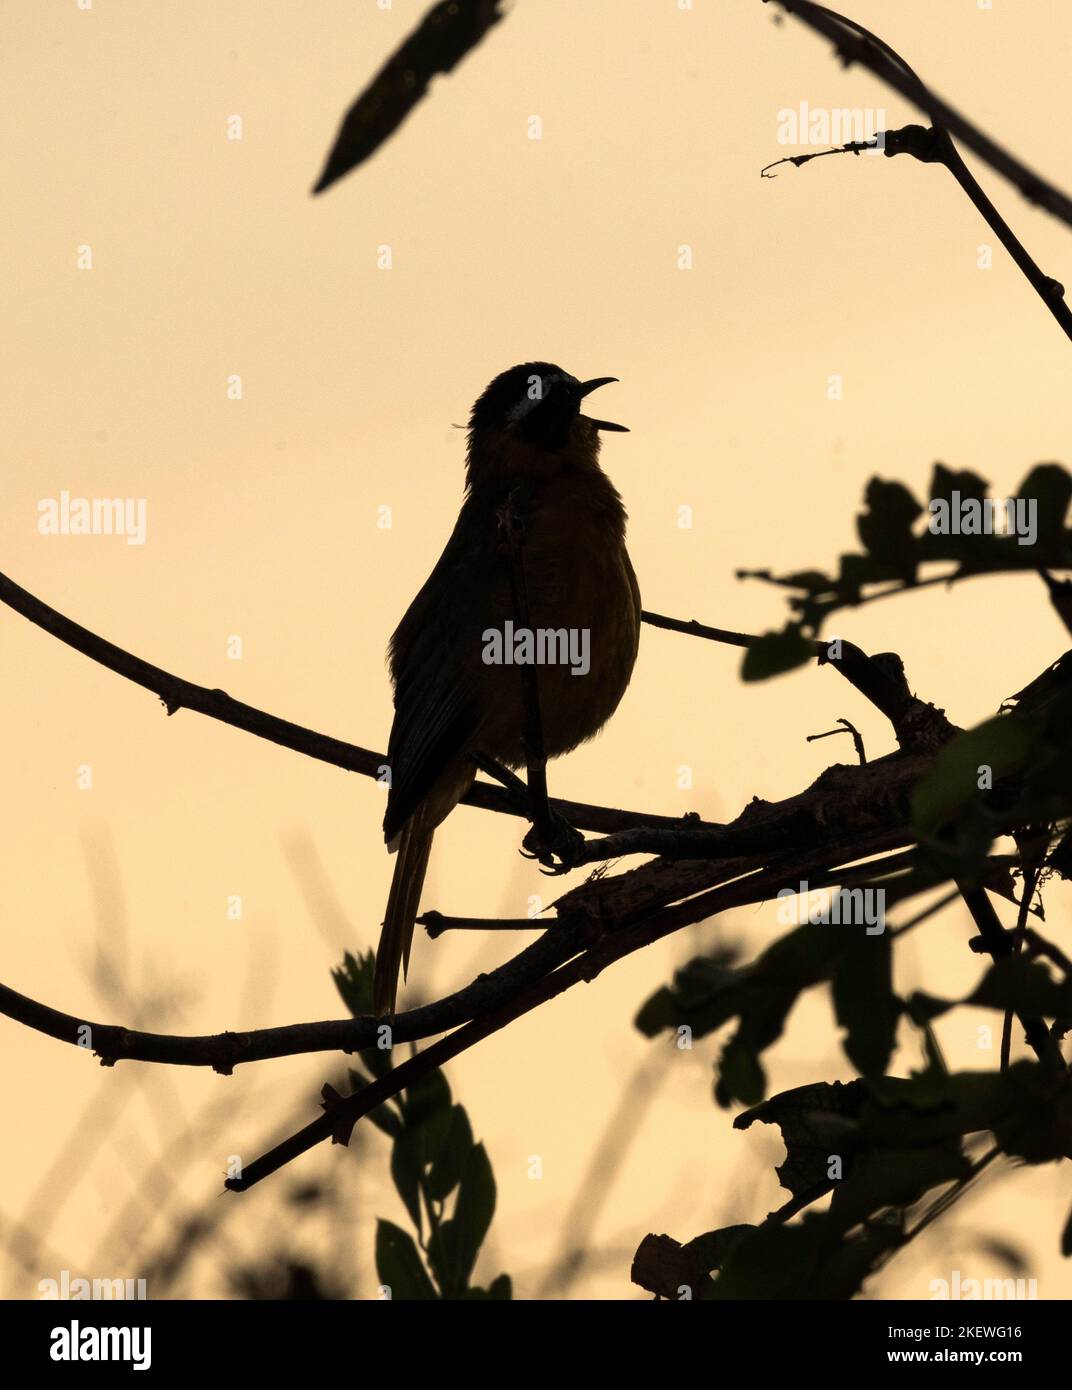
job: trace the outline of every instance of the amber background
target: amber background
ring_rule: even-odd
[[[633,430],[606,443],[603,462],[628,502],[632,554],[648,607],[748,631],[779,624],[778,593],[734,580],[738,566],[824,566],[853,541],[852,519],[868,476],[898,476],[923,494],[934,460],[981,471],[1006,496],[1035,461],[1069,458],[1068,343],[997,245],[991,271],[977,269],[978,246],[995,241],[949,177],[906,160],[830,159],[765,182],[783,106],[880,107],[893,127],[917,115],[860,71],[843,71],[822,41],[751,1],[524,0],[369,165],[317,200],[308,194],[344,107],[425,9],[423,0],[238,3],[37,0],[3,7],[4,98],[3,569],[50,604],[149,660],[316,728],[382,749],[391,723],[385,640],[449,534],[460,496],[463,437],[453,429],[492,374],[519,360],[547,357],[579,375],[617,374],[602,407]],[[163,1030],[202,1032],[339,1016],[330,966],[375,939],[389,880],[377,786],[186,712],[167,721],[157,701],[6,612],[0,612],[4,790],[0,839],[7,983],[66,1011]],[[494,1161],[500,1204],[482,1273],[508,1269],[529,1297],[590,1199],[576,1194],[623,1091],[645,1060],[621,1171],[590,1184],[598,1258],[570,1295],[629,1298],[628,1256],[649,1229],[688,1236],[780,1205],[772,1133],[737,1133],[709,1096],[714,1039],[685,1054],[641,1039],[630,1025],[637,1004],[701,945],[726,935],[758,949],[778,927],[771,907],[739,913],[640,954],[452,1064],[448,1071]],[[31,1298],[46,1275],[138,1276],[114,1254],[128,1237],[165,1241],[172,1219],[214,1203],[228,1153],[252,1157],[281,1126],[304,1123],[334,1059],[282,1059],[227,1080],[205,1071],[100,1070],[89,1057],[0,1019],[4,1126],[0,1178],[7,1296]],[[792,794],[849,748],[804,737],[852,717],[875,756],[891,745],[883,720],[827,671],[808,670],[760,687],[740,684],[737,652],[647,629],[630,693],[604,736],[551,770],[554,791],[579,798],[726,819],[751,798]],[[877,29],[942,92],[1059,182],[1072,155],[1065,105],[1072,18],[1057,0],[853,2],[852,15]],[[914,686],[964,724],[985,716],[1068,646],[1037,582],[1028,577],[930,591],[847,616],[840,631],[870,649],[901,651]],[[241,1199],[190,1272],[188,1295],[220,1294],[233,1265],[293,1240],[319,1255],[348,1249],[363,1296],[372,1296],[372,1217],[401,1215],[378,1137],[354,1158],[336,1150]],[[870,1296],[926,1298],[930,1279],[1006,1273],[977,1235],[1010,1240],[1026,1252],[1042,1298],[1066,1297],[1072,1286],[1056,1248],[1069,1197],[1063,1172],[1006,1170],[867,1289]],[[519,823],[462,808],[438,838],[424,903],[448,911],[515,915],[559,890],[517,857]],[[146,497],[149,541],[39,536],[36,504],[66,488],[74,495]],[[963,913],[951,910],[903,943],[896,984],[954,994],[978,978]],[[810,994],[771,1057],[771,1088],[849,1075],[824,992]],[[469,937],[417,942],[412,991],[436,997],[505,957],[512,944]],[[350,1163],[354,1227],[328,1235],[279,1206],[290,1184]],[[1070,282],[1069,234],[981,168],[980,177],[1048,273]],[[951,1064],[991,1066],[966,1010],[941,1031]],[[1050,894],[1051,930],[1068,947],[1068,891]],[[46,1242],[10,1253],[17,1220]],[[335,901],[309,889],[312,853]],[[76,789],[78,765],[93,766],[93,790]],[[243,400],[226,399],[228,375],[242,375]],[[244,897],[243,921],[226,918],[232,893]],[[676,269],[680,244],[693,247],[694,269]],[[92,246],[93,271],[75,269],[82,243]],[[844,400],[826,398],[833,373],[844,376]],[[908,1034],[900,1066],[919,1061]]]

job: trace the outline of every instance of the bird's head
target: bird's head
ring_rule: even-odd
[[[599,447],[600,430],[628,432],[625,426],[581,414],[582,401],[593,391],[618,379],[606,376],[582,382],[552,363],[532,362],[511,368],[494,379],[474,404],[469,421],[469,472],[506,467],[523,471],[574,465],[594,465]]]

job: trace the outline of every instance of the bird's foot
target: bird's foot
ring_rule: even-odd
[[[537,859],[546,873],[555,875],[567,872],[580,862],[580,853],[585,841],[584,836],[556,811],[549,809],[549,817],[546,826],[533,825],[524,837],[522,852],[526,857]]]

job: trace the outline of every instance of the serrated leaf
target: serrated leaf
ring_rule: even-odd
[[[372,1013],[372,985],[375,961],[374,953],[370,950],[356,958],[349,952],[345,953],[342,965],[332,969],[331,974],[344,1005],[354,1017],[369,1017]]]

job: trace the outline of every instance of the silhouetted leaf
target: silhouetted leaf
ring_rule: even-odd
[[[718,1065],[719,1078],[716,1087],[716,1099],[724,1108],[736,1101],[746,1104],[753,1104],[763,1097],[766,1083],[765,1073],[755,1050],[735,1035],[724,1047]]]
[[[401,1132],[402,1122],[396,1110],[390,1103],[384,1102],[369,1111],[366,1118],[384,1133],[393,1138]],[[354,1092],[362,1089],[372,1082],[359,1071],[351,1068],[349,1074]]]
[[[770,632],[762,635],[746,649],[741,670],[741,678],[745,681],[756,681],[765,679],[790,671],[815,658],[815,649],[813,643],[803,636],[798,627],[791,626],[780,632]]]
[[[483,1144],[478,1144],[469,1151],[463,1169],[453,1221],[456,1232],[460,1277],[467,1282],[480,1247],[491,1224],[496,1204],[496,1186],[490,1162]]]
[[[682,1251],[707,1273],[720,1268],[741,1240],[757,1229],[756,1225],[740,1224],[719,1229],[699,1236],[684,1244]]]
[[[375,1251],[377,1274],[381,1284],[390,1288],[392,1300],[434,1300],[438,1295],[422,1262],[412,1237],[391,1222],[381,1219],[377,1223]]]
[[[1064,468],[1054,463],[1036,465],[1022,481],[1016,493],[1017,498],[1034,500],[1037,505],[1037,544],[1048,547],[1055,544],[1063,531],[1072,494],[1072,478]]]
[[[410,1087],[405,1090],[402,1104],[404,1120],[407,1129],[431,1124],[435,1126],[434,1136],[430,1141],[430,1152],[436,1152],[450,1122],[451,1096],[449,1084],[442,1070],[437,1068],[423,1075]]]
[[[956,493],[961,498],[984,499],[989,493],[990,483],[969,470],[957,471],[950,470],[943,463],[937,463],[934,468],[930,488],[930,499],[952,501]]]
[[[487,1289],[476,1287],[471,1288],[465,1291],[462,1297],[468,1300],[484,1300],[509,1301],[513,1297],[511,1281],[509,1275],[503,1274],[495,1279]]]
[[[1060,1249],[1063,1256],[1066,1257],[1072,1256],[1072,1211],[1071,1209],[1062,1232]]]
[[[922,507],[903,484],[872,477],[865,491],[865,511],[857,517],[857,531],[866,550],[873,558],[893,566],[906,578],[915,577],[917,545],[911,529],[914,522],[922,513]]]
[[[846,927],[847,940],[833,976],[832,992],[837,1020],[847,1031],[842,1044],[848,1058],[863,1076],[879,1076],[885,1073],[894,1047],[897,1023],[901,1011],[900,1004],[892,990],[891,938],[885,933],[869,936],[860,923]]]
[[[862,1082],[810,1084],[781,1093],[737,1116],[734,1121],[734,1129],[748,1129],[756,1120],[779,1126],[786,1149],[786,1158],[776,1170],[782,1186],[796,1197],[822,1189],[829,1183],[829,1158],[836,1153],[848,1164],[860,1145],[859,1116],[867,1098]]]
[[[374,953],[370,950],[356,959],[350,952],[346,952],[341,966],[332,969],[331,975],[345,1006],[354,1017],[369,1017],[372,1012],[372,983],[375,961]]]
[[[478,1252],[492,1220],[496,1198],[496,1189],[492,1171],[483,1143],[471,1148],[465,1164],[452,1218],[441,1223],[429,1241],[429,1257],[444,1296],[455,1296],[467,1287]]]
[[[434,75],[450,72],[502,17],[501,0],[444,0],[433,6],[346,113],[323,171],[313,190],[316,195],[367,159],[400,125],[425,94]]]
[[[474,1145],[471,1126],[464,1108],[460,1105],[453,1105],[449,1125],[443,1142],[434,1156],[426,1182],[428,1196],[437,1201],[444,1200],[460,1181],[465,1163]]]
[[[392,1148],[390,1170],[396,1188],[419,1234],[422,1230],[422,1210],[420,1196],[420,1185],[424,1169],[426,1136],[420,1127],[407,1127],[396,1138]]]
[[[988,794],[979,787],[982,768],[990,768],[994,784],[1022,765],[1032,746],[1032,733],[1025,721],[1005,715],[994,717],[973,729],[960,733],[941,749],[931,768],[914,789],[912,800],[913,825],[921,837],[931,839],[949,825],[965,805]]]

